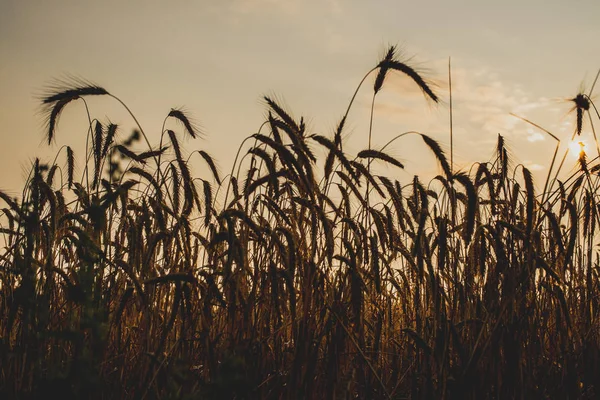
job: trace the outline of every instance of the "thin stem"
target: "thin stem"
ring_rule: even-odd
[[[450,133],[450,170],[453,175],[453,165],[454,167],[453,158],[453,109],[452,86],[451,63],[451,59],[449,56],[448,64],[448,68],[449,90],[449,105],[450,109],[449,113]]]

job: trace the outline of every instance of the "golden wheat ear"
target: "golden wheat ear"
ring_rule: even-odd
[[[398,59],[395,45],[391,46],[384,57],[377,66],[378,72],[374,85],[374,93],[377,94],[381,89],[389,70],[393,70],[401,72],[411,78],[419,87],[426,97],[436,103],[439,103],[439,98],[432,88],[433,85],[411,66],[405,62]]]
[[[374,84],[374,93],[377,94],[382,87],[388,70],[389,70],[389,65],[391,61],[395,58],[396,47],[391,45],[386,54],[382,60],[378,65],[379,70]]]
[[[283,122],[293,129],[295,133],[300,133],[301,129],[295,121],[292,116],[287,113],[276,101],[267,96],[263,97],[267,104],[276,115],[280,117]]]
[[[571,100],[574,104],[573,110],[574,108],[576,112],[576,131],[577,135],[581,135],[583,120],[583,113],[589,111],[590,106],[590,102],[587,96],[583,93],[579,93]]]
[[[359,152],[357,155],[358,158],[368,158],[379,159],[391,164],[399,168],[403,169],[404,165],[393,157],[381,151],[374,150],[370,149],[366,149]]]
[[[89,96],[109,95],[107,90],[91,82],[76,78],[69,78],[64,80],[58,80],[49,87],[46,94],[41,97],[42,107],[42,112],[46,125],[46,139],[50,145],[55,136],[57,123],[62,112],[66,105],[75,100]]]
[[[74,153],[71,147],[67,146],[67,160],[68,182],[68,186],[69,190],[71,188],[73,184],[74,174],[74,166],[75,162]]]
[[[436,158],[443,170],[447,178],[450,178],[452,175],[450,164],[448,162],[444,152],[438,142],[428,136],[424,134],[421,134],[422,139],[434,154]]]
[[[202,133],[197,123],[182,110],[173,108],[167,116],[173,118],[179,122],[184,126],[187,133],[194,139],[203,134]]]
[[[433,91],[431,87],[431,83],[425,79],[413,68],[405,63],[395,60],[389,62],[388,68],[401,72],[410,77],[419,87],[426,96],[437,104],[439,101],[439,97]]]

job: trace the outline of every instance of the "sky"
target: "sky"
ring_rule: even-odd
[[[82,154],[87,131],[87,118],[82,103],[69,104],[61,116],[55,142],[49,148],[44,141],[44,122],[40,112],[40,98],[57,79],[74,76],[93,81],[124,101],[137,117],[153,144],[158,144],[163,120],[172,107],[182,107],[201,125],[205,137],[185,144],[188,153],[200,148],[213,154],[224,174],[229,170],[241,141],[258,130],[267,112],[262,95],[275,97],[296,117],[305,116],[310,132],[331,136],[360,80],[380,59],[389,45],[399,45],[402,59],[433,82],[442,100],[438,106],[427,100],[409,78],[398,74],[388,77],[375,102],[373,140],[375,149],[406,130],[429,134],[450,152],[448,61],[452,63],[453,124],[455,169],[468,170],[472,162],[490,160],[498,134],[504,135],[516,161],[532,169],[540,189],[556,144],[549,136],[510,115],[514,113],[530,119],[561,138],[562,148],[567,148],[576,120],[569,101],[581,90],[589,90],[600,66],[599,28],[600,2],[596,0],[558,1],[554,0],[454,1],[231,0],[165,1],[0,0],[0,189],[17,196],[34,157],[50,162],[65,143]],[[427,176],[438,171],[435,161],[418,138],[407,136],[395,142],[387,150],[406,165],[405,171],[387,170],[388,175],[398,174],[400,180],[410,180],[414,174]],[[369,110],[374,76],[361,89],[348,121],[345,151],[355,153],[367,147]],[[94,99],[89,102],[92,117],[118,123],[124,136],[134,128],[133,121],[113,99]],[[589,120],[582,133],[594,157]],[[565,172],[575,164],[574,156],[567,161]]]

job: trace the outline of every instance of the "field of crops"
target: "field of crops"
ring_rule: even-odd
[[[531,171],[513,161],[500,135],[493,159],[474,164],[469,171],[456,171],[444,149],[428,135],[410,131],[391,140],[417,134],[439,164],[439,175],[429,182],[396,180],[403,164],[383,148],[372,148],[370,131],[366,148],[354,155],[344,151],[344,124],[353,104],[354,96],[334,133],[315,135],[271,98],[265,98],[268,116],[264,124],[242,143],[231,171],[219,171],[210,155],[201,150],[186,151],[180,144],[184,138],[202,135],[186,113],[175,108],[165,117],[179,123],[180,130],[164,130],[159,143],[150,143],[141,125],[131,134],[89,115],[88,145],[84,154],[63,145],[51,164],[35,160],[21,196],[17,200],[0,191],[2,249],[0,253],[0,398],[132,399],[470,399],[597,398],[600,394],[600,253],[596,241],[600,227],[600,166],[582,151],[573,174],[559,174],[567,162],[556,152],[542,193],[535,193]],[[75,80],[42,97],[49,143],[61,138],[59,116],[73,103],[97,96],[115,97],[103,87]],[[428,80],[396,56],[393,46],[355,90],[373,92],[373,102],[390,73],[401,74],[420,88],[427,102],[437,103],[438,96]],[[583,93],[573,99],[575,136],[584,125],[591,130],[599,115],[589,96]],[[190,165],[194,161],[203,172],[194,177]],[[379,165],[388,165],[386,176],[375,173]]]

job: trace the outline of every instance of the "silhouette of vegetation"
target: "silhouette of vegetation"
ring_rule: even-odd
[[[175,120],[182,131],[163,130],[158,146],[153,148],[141,126],[124,139],[117,125],[90,118],[86,153],[78,157],[65,145],[51,164],[35,161],[19,200],[0,191],[2,248],[0,255],[0,391],[3,398],[244,399],[596,398],[600,393],[599,253],[596,240],[600,224],[598,163],[581,154],[577,171],[563,181],[548,179],[543,193],[535,193],[531,171],[513,163],[501,135],[493,159],[478,163],[468,172],[456,172],[436,140],[417,131],[396,136],[419,135],[440,164],[441,173],[426,185],[418,177],[402,183],[394,175],[404,164],[382,149],[367,148],[353,156],[343,150],[344,125],[355,97],[365,81],[374,74],[373,101],[392,71],[413,80],[429,101],[438,102],[438,95],[424,77],[399,59],[393,46],[360,83],[336,131],[330,136],[314,134],[271,98],[265,98],[268,116],[261,128],[242,142],[230,174],[222,177],[212,157],[200,149],[186,155],[180,140],[202,135],[186,112],[173,108],[166,117]],[[47,117],[47,140],[59,138],[58,118],[72,102],[105,95],[126,106],[105,89],[85,81],[64,84],[42,99]],[[588,95],[574,97],[577,135],[582,125],[599,117]],[[391,165],[388,176],[371,173],[371,162]],[[200,176],[194,176],[191,161],[196,155],[202,167]],[[316,149],[327,151],[325,160],[318,160]]]

